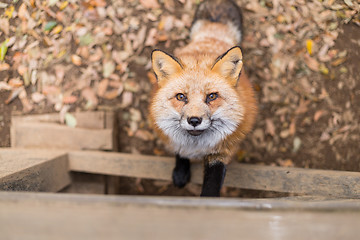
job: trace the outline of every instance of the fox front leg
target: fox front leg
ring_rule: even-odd
[[[220,195],[220,191],[225,177],[226,171],[226,165],[222,162],[218,160],[213,160],[211,161],[205,160],[204,167],[204,177],[201,196],[204,197],[219,197]]]
[[[181,156],[177,154],[176,157],[176,164],[172,174],[173,184],[177,187],[181,188],[185,186],[190,180],[191,173],[190,170],[190,161],[189,159],[180,157]]]

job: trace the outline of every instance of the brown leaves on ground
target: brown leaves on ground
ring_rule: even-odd
[[[162,48],[171,51],[187,43],[193,14],[199,1],[183,0],[151,0],[111,1],[99,0],[71,1],[51,0],[47,1],[32,0],[15,3],[11,1],[0,6],[0,91],[8,94],[5,104],[10,104],[16,97],[21,100],[24,113],[46,107],[64,114],[71,108],[86,110],[100,108],[106,105],[123,111],[122,119],[123,129],[131,138],[141,142],[148,142],[156,139],[149,128],[147,108],[152,84],[156,83],[156,78],[151,71],[150,53],[153,48]],[[279,154],[288,155],[275,163],[291,167],[293,153],[299,153],[306,145],[306,133],[315,124],[321,125],[321,133],[313,137],[313,142],[324,141],[333,144],[346,138],[356,139],[351,132],[359,132],[357,115],[352,111],[353,100],[341,107],[328,95],[333,86],[338,89],[355,89],[356,83],[349,78],[349,83],[337,82],[336,77],[349,74],[349,52],[334,47],[340,33],[340,25],[348,23],[359,25],[359,3],[354,0],[296,1],[276,0],[256,1],[245,0],[237,2],[243,9],[245,31],[242,46],[244,50],[245,64],[259,94],[260,116],[251,139],[254,144],[248,151],[267,153],[275,159],[280,159]],[[155,148],[157,152],[163,153],[161,144],[157,142]],[[139,151],[147,148],[138,144]],[[357,99],[352,94],[349,99]]]

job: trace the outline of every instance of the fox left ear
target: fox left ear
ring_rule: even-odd
[[[158,83],[161,85],[163,81],[172,75],[181,71],[182,70],[182,66],[180,62],[174,57],[160,50],[154,50],[152,53],[151,58],[152,62],[152,66],[157,78]]]
[[[215,62],[212,68],[212,71],[216,72],[227,79],[230,83],[231,85],[236,86],[236,85],[238,81],[243,64],[242,59],[242,53],[240,47],[236,46],[235,46],[219,57],[218,58]]]

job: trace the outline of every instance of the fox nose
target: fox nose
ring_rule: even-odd
[[[196,117],[189,117],[191,118],[187,118],[188,123],[194,127],[195,127],[201,124],[202,120],[202,118]]]

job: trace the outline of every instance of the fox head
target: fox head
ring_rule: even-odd
[[[241,123],[244,113],[244,109],[236,89],[242,67],[242,54],[239,47],[234,47],[216,59],[210,59],[207,57],[198,58],[183,56],[180,60],[160,50],[154,50],[152,54],[152,66],[157,78],[157,82],[158,88],[152,100],[150,110],[156,125],[172,142],[175,151],[184,157],[195,158],[201,157],[210,152],[223,140],[234,132]]]

